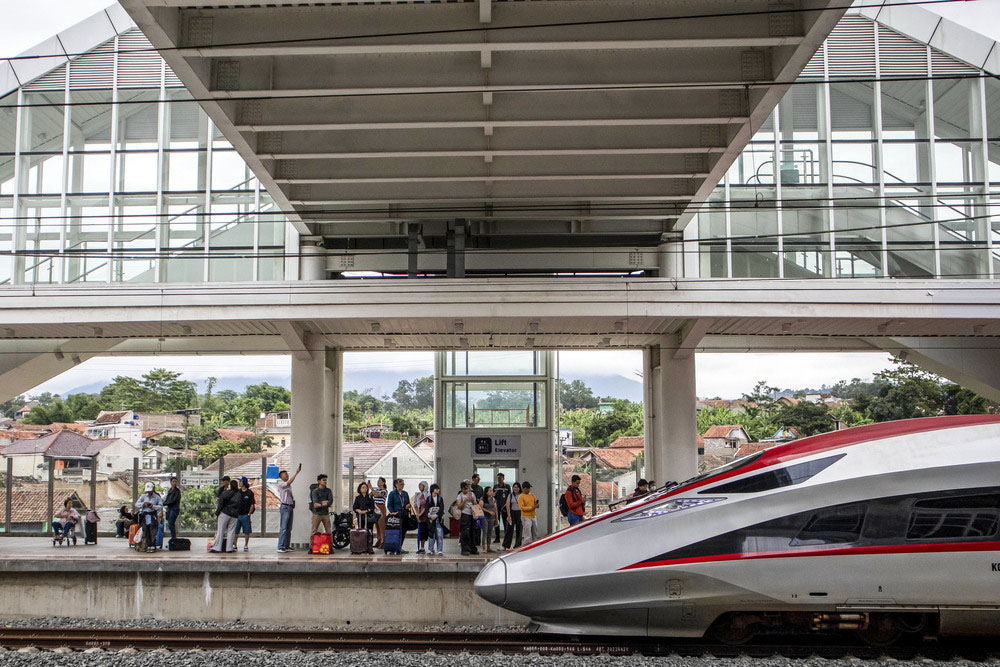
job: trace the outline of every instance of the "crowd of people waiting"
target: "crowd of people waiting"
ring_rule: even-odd
[[[412,499],[402,479],[395,479],[391,491],[385,478],[379,477],[374,486],[365,480],[358,485],[351,510],[351,526],[368,532],[368,553],[383,547],[389,522],[401,531],[400,544],[409,531],[416,530],[417,554],[442,555],[445,534],[450,532],[447,522],[449,516],[458,522],[461,555],[474,555],[484,551],[517,549],[538,539],[537,512],[540,504],[529,482],[507,484],[504,473],[498,473],[495,485],[483,487],[479,474],[461,482],[458,494],[447,510],[440,485],[421,481]],[[145,544],[150,551],[162,546],[164,527],[174,540],[177,536],[176,524],[180,511],[181,493],[177,477],[171,477],[169,490],[163,499],[149,482],[133,507],[122,505],[116,523],[116,537],[132,537],[135,529],[143,531]],[[217,528],[210,552],[237,552],[239,534],[244,536],[243,551],[249,551],[252,515],[257,511],[256,498],[246,477],[236,480],[224,476],[216,493]],[[295,504],[291,486],[302,469],[300,464],[292,475],[285,470],[279,472],[278,491],[280,519],[277,552],[284,553],[295,550],[290,543]],[[320,474],[310,490],[311,534],[333,534],[330,509],[336,504],[326,475]],[[580,488],[581,476],[573,474],[569,486],[559,500],[560,510],[572,527],[585,518],[585,498]],[[58,514],[61,523],[56,531],[68,535],[79,519],[68,501]],[[641,479],[633,497],[645,495],[650,487]]]

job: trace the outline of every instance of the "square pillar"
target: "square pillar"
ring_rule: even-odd
[[[334,494],[334,505],[332,511],[343,511],[344,475],[344,467],[342,446],[343,440],[343,351],[338,349],[325,349],[325,362],[324,385],[326,413],[327,417],[324,421],[326,431],[323,439],[326,458],[324,472],[329,475],[328,484]],[[353,497],[353,491],[347,497]]]
[[[292,545],[301,546],[309,543],[311,514],[308,509],[310,486],[327,464],[329,456],[325,454],[324,439],[330,432],[323,415],[330,413],[326,405],[325,350],[320,342],[311,334],[306,334],[304,338],[308,352],[296,354],[292,357],[291,464],[289,474],[293,476],[300,463],[303,468],[291,487],[296,503],[291,540]],[[313,345],[320,345],[316,350]]]
[[[674,348],[656,346],[644,349],[644,387],[645,457],[646,477],[661,485],[669,481],[682,481],[697,474],[697,439],[695,367],[694,354],[674,359]]]

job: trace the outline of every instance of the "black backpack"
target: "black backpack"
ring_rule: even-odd
[[[569,508],[566,499],[566,494],[562,493],[559,498],[558,505],[560,513],[563,517],[567,517],[569,513]]]

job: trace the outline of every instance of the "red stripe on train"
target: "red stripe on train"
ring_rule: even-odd
[[[891,554],[947,553],[964,552],[1000,551],[1000,541],[971,543],[948,543],[893,545],[849,547],[837,547],[818,549],[806,549],[714,555],[640,562],[618,569],[625,570],[685,564],[729,561],[828,556]]]
[[[517,552],[530,550],[593,524],[636,510],[656,500],[662,500],[704,486],[771,466],[823,452],[845,447],[888,438],[946,429],[1000,423],[1000,415],[962,415],[958,416],[942,416],[900,420],[850,428],[808,437],[764,450],[764,455],[752,464],[675,489],[664,495],[657,494],[630,506],[591,518],[577,525],[563,529],[520,548]]]

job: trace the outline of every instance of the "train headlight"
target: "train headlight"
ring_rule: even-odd
[[[705,497],[703,498],[672,498],[643,508],[637,512],[615,520],[623,522],[652,518],[681,511],[684,510],[709,504],[726,499],[722,497]]]

